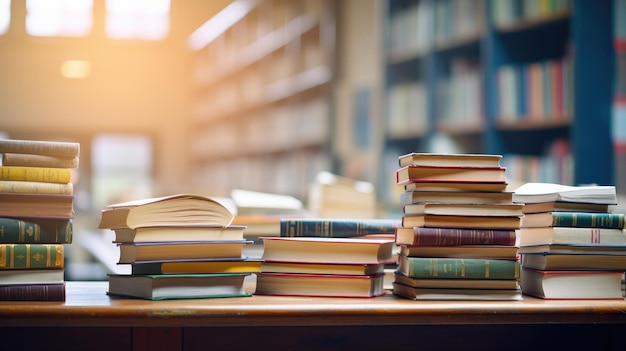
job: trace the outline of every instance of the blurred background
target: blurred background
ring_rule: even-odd
[[[626,193],[626,11],[625,0],[331,0],[0,0],[0,136],[6,138],[74,141],[81,144],[80,165],[75,174],[76,241],[81,244],[81,233],[95,230],[102,206],[127,199],[187,192],[229,197],[233,188],[294,196],[307,205],[312,186],[324,172],[373,185],[377,217],[397,216],[399,188],[394,182],[398,155],[410,152],[465,152],[502,154],[511,185],[535,180],[573,184],[616,184],[619,193]],[[72,245],[71,260],[96,266],[72,271],[77,279],[102,277],[101,259],[82,245]]]

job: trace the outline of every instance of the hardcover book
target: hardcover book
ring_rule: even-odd
[[[42,284],[62,284],[64,281],[64,269],[60,268],[61,269],[0,269],[0,285],[19,285]]]
[[[195,260],[242,258],[243,246],[250,242],[242,240],[238,241],[220,241],[198,242],[138,243],[124,243],[118,244],[120,255],[118,263],[123,264],[128,264],[137,262],[158,261]]]
[[[519,279],[446,279],[441,279],[437,278],[433,279],[423,278],[415,278],[407,276],[399,272],[394,272],[394,281],[400,284],[417,288],[430,288],[453,289],[507,289],[520,290]]]
[[[66,168],[38,167],[3,166],[0,166],[0,180],[11,181],[30,181],[37,182],[60,183],[70,183],[71,179],[71,173],[70,169]]]
[[[406,246],[402,245],[400,249],[400,254],[406,256],[429,257],[471,258],[476,258],[505,259],[514,260],[518,258],[518,248],[515,246],[479,245],[438,246]]]
[[[207,241],[244,240],[244,230],[247,228],[243,226],[230,226],[226,227],[216,226],[198,226],[191,225],[187,226],[162,226],[140,227],[134,229],[126,228],[122,228],[114,229],[115,235],[115,243],[121,243],[174,242],[196,241],[198,242]]]
[[[34,167],[61,168],[77,168],[79,164],[79,156],[70,157],[52,156],[48,155],[30,154],[6,153],[1,153],[2,165],[7,166]]]
[[[0,180],[0,193],[25,193],[48,194],[52,194],[73,195],[73,183],[53,183],[30,181],[20,181]]]
[[[509,230],[479,229],[467,228],[415,227],[401,227],[396,230],[395,242],[399,245],[403,244],[409,246],[442,246],[465,245],[496,245],[511,246],[516,244],[517,236],[515,229]]]
[[[501,155],[479,154],[465,154],[443,153],[417,153],[413,152],[399,156],[399,166],[403,167],[411,165],[418,166],[438,166],[461,167],[499,167],[502,157]]]
[[[73,223],[72,219],[24,219],[4,217],[0,217],[0,243],[9,244],[17,244],[21,243],[34,244],[68,244],[72,242],[73,238]]]
[[[304,274],[326,274],[349,275],[378,275],[384,273],[385,264],[341,264],[331,263],[325,264],[319,263],[289,262],[267,261],[261,264],[261,271],[268,273],[281,273]]]
[[[0,244],[0,270],[7,269],[21,269],[48,268],[52,269],[57,268],[64,268],[64,248],[63,244]]]
[[[131,274],[136,275],[178,274],[195,274],[224,273],[252,273],[260,271],[261,261],[241,258],[241,259],[202,260],[186,261],[150,262],[137,262],[131,264]]]
[[[48,194],[12,193],[0,193],[0,217],[27,218],[46,218],[69,219],[74,218],[74,195]]]
[[[393,284],[393,294],[413,300],[470,300],[493,301],[517,301],[522,300],[522,289],[465,289],[455,288],[451,289],[441,288],[419,288],[408,286],[395,282]]]
[[[613,205],[617,203],[617,198],[615,186],[609,185],[601,186],[597,185],[587,186],[569,186],[560,184],[531,182],[523,185],[514,190],[514,202],[521,203],[531,203],[555,201],[566,202],[576,202],[587,203],[606,204]]]
[[[270,273],[261,272],[257,274],[257,282],[255,294],[260,295],[316,296],[333,297],[360,297],[367,298],[384,295],[385,291],[383,285],[384,279],[384,275],[342,275]]]
[[[446,191],[424,190],[418,191],[405,191],[400,194],[400,203],[406,206],[412,204],[426,203],[430,202],[435,203],[451,203],[464,204],[468,203],[485,204],[512,204],[512,192],[496,192],[474,191]]]
[[[0,153],[10,153],[29,154],[44,155],[64,157],[78,157],[80,152],[80,144],[73,142],[55,141],[33,140],[3,139],[0,139]]]
[[[544,253],[526,253],[522,255],[521,264],[522,268],[528,268],[542,270],[585,270],[589,269],[600,270],[617,270],[626,271],[626,252],[609,253],[597,254],[593,252],[582,252],[560,253],[542,252]]]
[[[396,180],[397,184],[402,185],[412,182],[419,182],[423,181],[430,182],[474,182],[476,181],[498,183],[506,183],[505,173],[506,167],[462,167],[442,166],[438,167],[428,166],[406,166],[396,170]]]
[[[452,203],[430,202],[424,202],[420,203],[415,203],[404,206],[404,215],[451,215],[455,216],[459,215],[470,216],[523,216],[522,209],[523,205],[510,203],[489,204],[475,203]]]
[[[45,301],[60,302],[65,301],[66,293],[66,285],[64,281],[63,283],[47,284],[16,284],[4,285],[0,284],[0,301]]]
[[[603,213],[581,212],[565,212],[560,212],[527,213],[522,218],[520,227],[568,227],[591,228],[609,228],[624,229],[625,218],[624,214],[616,213]]]
[[[520,246],[551,244],[613,244],[626,245],[626,236],[623,229],[599,228],[563,227],[537,227],[535,228],[519,228],[518,233]]]
[[[519,279],[519,260],[479,259],[451,258],[444,258],[410,257],[399,255],[398,272],[410,277],[417,278],[442,279]]]
[[[548,201],[547,202],[525,203],[523,209],[524,213],[558,212],[588,212],[609,213],[612,205],[606,204],[583,203],[579,202]]]
[[[424,215],[404,215],[402,218],[402,227],[427,227],[450,228],[492,229],[503,230],[519,229],[521,221],[521,216],[475,216],[453,215],[442,215],[426,214]]]
[[[618,299],[623,300],[622,289],[622,281],[623,271],[585,270],[564,270],[546,271],[523,268],[521,272],[520,282],[523,294],[545,299]]]
[[[393,219],[355,219],[333,218],[291,218],[287,219],[282,219],[280,223],[280,236],[285,237],[325,237],[344,238],[362,236],[373,234],[393,234],[396,228],[400,226],[400,221]]]
[[[422,182],[411,182],[404,184],[404,190],[407,191],[460,191],[479,192],[505,192],[509,184],[505,182],[497,182],[499,183],[477,181],[471,182],[430,182],[424,181]],[[512,197],[512,192],[510,192],[510,196]]]

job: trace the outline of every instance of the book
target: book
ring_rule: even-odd
[[[102,210],[98,228],[103,229],[134,228],[152,226],[184,226],[195,225],[228,227],[233,220],[234,215],[228,207],[215,199],[206,196],[195,194],[177,194],[168,196],[142,199],[109,205]]]
[[[0,180],[11,181],[30,181],[54,183],[69,183],[71,180],[71,172],[69,168],[34,167],[10,166],[2,166],[0,168]]]
[[[400,254],[406,256],[429,257],[471,258],[509,259],[514,260],[518,258],[518,248],[515,246],[479,245],[440,246],[406,246],[402,245],[400,249]]]
[[[15,284],[4,285],[0,284],[0,301],[49,301],[60,302],[65,301],[66,293],[66,282],[61,283],[49,284]]]
[[[398,267],[397,271],[407,276],[416,278],[457,279],[515,279],[519,278],[519,260],[480,259],[448,258],[409,257],[400,255],[398,261]]]
[[[519,242],[520,246],[551,244],[618,244],[622,245],[626,244],[626,236],[623,229],[605,228],[558,227],[540,227],[530,228],[522,227],[518,231]]]
[[[301,200],[289,195],[279,194],[238,189],[232,189],[230,193],[230,197],[233,201],[237,209],[237,215],[272,215],[279,214],[283,215],[304,214],[304,206]]]
[[[519,279],[443,279],[413,278],[396,271],[394,274],[394,281],[400,284],[417,288],[431,288],[454,289],[520,289]]]
[[[46,268],[64,268],[64,264],[65,252],[63,244],[0,244],[0,270],[7,269],[23,269]]]
[[[223,241],[199,242],[135,243],[122,243],[118,244],[120,255],[118,264],[127,264],[145,261],[163,261],[186,260],[228,259],[237,258],[242,258],[243,246],[250,242],[242,240],[240,241]]]
[[[439,181],[444,182],[470,182],[479,181],[483,182],[506,183],[505,173],[506,167],[462,167],[442,166],[438,167],[428,166],[406,166],[396,170],[396,184],[403,185],[410,182],[418,182],[422,181],[433,182]]]
[[[398,157],[399,165],[401,167],[412,165],[417,166],[437,166],[460,167],[499,167],[502,157],[501,155],[479,154],[465,154],[443,153],[419,153],[413,152],[402,155]]]
[[[513,194],[514,202],[521,203],[531,203],[555,201],[564,202],[597,203],[595,204],[608,204],[612,205],[617,203],[617,199],[615,186],[609,185],[602,186],[598,185],[582,186],[573,186],[551,183],[530,182],[526,183],[515,189]]]
[[[393,249],[395,244],[393,240],[381,239],[341,238],[307,237],[262,237],[264,249],[262,257],[264,261],[298,262],[315,263],[341,263],[364,264],[374,264],[394,262]]]
[[[260,295],[317,296],[332,297],[361,297],[366,298],[384,295],[386,293],[383,286],[384,275],[367,275],[363,276],[357,275],[308,274],[267,273],[261,272],[257,274],[257,280],[255,294]]]
[[[4,217],[0,217],[0,244],[17,244],[21,243],[34,244],[70,244],[73,239],[73,219],[25,219]]]
[[[401,227],[396,229],[395,243],[399,245],[403,244],[409,246],[441,246],[464,245],[496,245],[511,246],[516,244],[517,236],[515,229],[509,230],[479,229],[465,228],[415,227]]]
[[[210,226],[193,226],[161,226],[139,227],[134,229],[126,228],[121,228],[113,229],[115,236],[114,242],[119,243],[177,242],[187,242],[194,241],[198,242],[207,241],[244,240],[244,230],[247,228],[243,226],[230,226],[226,227]]]
[[[522,204],[506,203],[491,204],[473,203],[453,203],[431,202],[423,202],[421,203],[415,203],[404,206],[404,215],[449,215],[480,216],[523,216]]]
[[[562,253],[560,254],[569,253],[605,255],[626,255],[626,245],[622,244],[542,244],[532,245],[521,246],[518,251],[520,254],[539,253]]]
[[[260,236],[280,236],[280,221],[285,216],[263,215],[243,215],[237,214],[230,225],[235,226],[244,226],[245,230],[244,235],[249,236],[249,235]]]
[[[0,193],[0,217],[27,218],[46,218],[69,219],[74,218],[74,195],[57,194],[23,193]]]
[[[128,297],[152,300],[185,299],[240,297],[251,296],[244,288],[244,280],[248,273],[225,273],[221,274],[182,274],[160,275],[109,275],[108,279],[109,283],[107,294],[111,296]]]
[[[585,270],[589,269],[600,270],[617,270],[626,271],[626,251],[622,252],[597,254],[591,252],[551,253],[552,252],[532,253],[527,253],[523,254],[521,262],[521,267],[542,270]]]
[[[492,192],[496,193],[501,192],[508,192],[512,199],[512,192],[507,191],[508,183],[504,182],[497,182],[499,183],[478,181],[468,182],[433,182],[422,181],[418,182],[411,182],[404,184],[404,191],[457,191],[480,192]]]
[[[589,203],[573,202],[551,201],[546,202],[528,203],[524,203],[523,212],[526,213],[555,212],[590,212],[609,213],[611,208],[609,204],[599,204]]]
[[[280,220],[280,236],[285,237],[325,237],[344,238],[369,235],[370,234],[393,234],[396,228],[400,226],[400,221],[395,219],[359,219],[337,218],[289,218]]]
[[[18,181],[0,180],[0,193],[29,193],[52,194],[56,194],[73,195],[73,183],[49,183],[45,182],[23,181]]]
[[[326,264],[298,262],[288,262],[266,261],[261,264],[261,272],[280,273],[307,274],[326,274],[349,275],[378,275],[384,273],[385,264],[338,264],[332,263]]]
[[[521,216],[475,216],[453,215],[442,215],[427,214],[423,215],[406,215],[402,216],[402,227],[428,227],[451,228],[495,229],[516,229],[520,227],[521,220]]]
[[[37,284],[60,284],[64,282],[64,269],[0,269],[0,285],[14,285]]]
[[[568,227],[591,228],[608,228],[623,229],[624,225],[625,215],[620,213],[603,213],[581,212],[543,212],[541,213],[527,213],[522,218],[520,227]]]
[[[33,140],[1,139],[0,140],[0,153],[9,153],[32,154],[53,156],[66,157],[78,157],[80,152],[80,144],[75,142],[55,141]]]
[[[131,264],[131,274],[136,275],[176,274],[189,274],[228,273],[251,273],[260,271],[261,261],[241,258],[242,259],[218,260],[211,260],[157,262],[137,262]]]
[[[443,288],[419,288],[408,286],[395,282],[393,284],[393,294],[413,300],[470,300],[493,301],[517,301],[522,300],[522,289],[481,289]]]
[[[545,299],[624,299],[622,293],[621,286],[623,271],[583,270],[564,270],[544,271],[525,268],[521,270],[520,283],[523,294]]]
[[[424,191],[405,191],[400,194],[400,204],[406,206],[411,204],[426,203],[430,202],[435,203],[458,203],[463,204],[467,203],[488,204],[512,204],[512,192],[495,192],[473,191],[442,191],[426,190]]]
[[[63,168],[78,168],[79,164],[79,156],[70,157],[52,156],[48,155],[30,154],[8,153],[2,153],[0,156],[2,160],[2,165],[7,166],[36,167]]]

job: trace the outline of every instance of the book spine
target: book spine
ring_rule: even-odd
[[[603,228],[624,229],[624,214],[614,213],[596,213],[574,212],[552,212],[553,220],[553,227],[572,227],[595,228]]]
[[[30,181],[54,183],[69,183],[71,178],[71,173],[69,169],[61,168],[31,167],[4,166],[0,166],[0,180],[23,181]]]
[[[389,220],[346,220],[324,219],[282,219],[280,223],[280,236],[285,237],[350,237],[363,236],[375,234],[395,234],[395,229],[401,225],[401,221]]]
[[[0,192],[11,193],[25,193],[48,194],[52,194],[73,195],[73,183],[53,183],[29,181],[20,181],[0,180]]]
[[[44,155],[28,154],[4,153],[2,156],[2,165],[7,166],[39,167],[62,168],[77,168],[79,164],[79,157],[61,157]]]
[[[70,220],[46,220],[38,223],[15,218],[0,217],[0,243],[9,244],[18,244],[22,243],[29,244],[68,244],[72,242],[73,236],[73,222]]]
[[[71,142],[48,141],[30,140],[19,140],[5,139],[0,141],[0,153],[10,153],[31,154],[55,156],[66,157],[74,157],[79,156],[80,144]]]
[[[0,269],[19,269],[42,268],[64,268],[64,248],[62,244],[0,244]]]
[[[492,245],[511,246],[516,244],[516,232],[513,230],[489,230],[453,228],[425,227],[414,227],[414,238],[412,246],[445,246],[468,245]]]
[[[21,285],[0,285],[0,301],[65,301],[66,295],[66,289],[65,282],[61,284],[43,284]]]
[[[519,279],[519,261],[515,260],[470,259],[454,258],[434,258],[412,257],[405,257],[407,264],[405,274],[410,277],[417,278],[465,279]]]

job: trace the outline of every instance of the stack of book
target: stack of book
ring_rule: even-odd
[[[624,231],[624,214],[611,212],[617,201],[615,186],[571,186],[549,183],[526,183],[514,191],[514,201],[524,204],[524,215],[519,232],[521,263],[521,286],[524,294],[546,299],[622,299],[624,295],[623,288],[623,278],[626,267],[626,237]]]
[[[256,295],[284,295],[342,297],[373,297],[385,294],[385,267],[394,261],[394,246],[393,233],[399,221],[382,219],[369,219],[308,218],[296,219],[281,219],[281,235],[277,237],[262,237],[264,247],[262,267],[257,275]]]
[[[232,225],[234,214],[228,207],[216,199],[195,194],[179,194],[169,196],[144,199],[110,205],[102,210],[99,229],[113,229],[120,254],[119,264],[131,264],[131,274],[110,274],[108,295],[155,300],[251,296],[251,292],[244,285],[245,278],[259,270],[260,260],[248,260],[242,254],[244,245],[248,244],[243,235],[245,227]]]
[[[402,224],[396,231],[395,243],[401,248],[398,265],[392,291],[397,295],[416,300],[519,300],[522,296],[519,281],[520,266],[516,231],[520,226],[522,214],[522,205],[513,203],[513,193],[506,190],[505,168],[500,165],[501,155],[473,154],[410,153],[399,157],[399,167],[396,172],[398,184],[405,187],[400,199],[403,207]]]
[[[3,139],[0,143],[0,152],[2,159],[0,170],[0,300],[9,301],[65,301],[65,249],[64,244],[71,244],[73,236],[74,200],[72,179],[72,170],[78,167],[80,144],[71,142]]]

